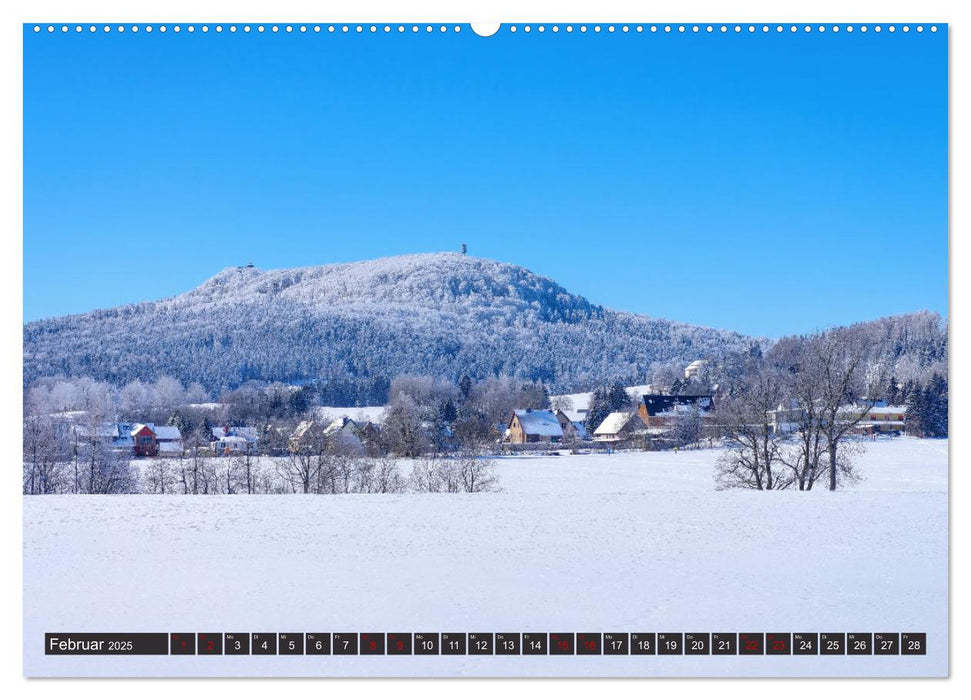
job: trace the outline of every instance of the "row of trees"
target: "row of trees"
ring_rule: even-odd
[[[400,459],[353,457],[335,454],[296,454],[275,458],[236,456],[224,459],[192,456],[134,462],[107,449],[99,454],[89,454],[79,461],[49,459],[44,455],[35,455],[24,462],[24,493],[32,495],[65,493],[106,494],[132,493],[202,495],[231,494],[282,494],[291,493],[322,494],[430,492],[473,493],[499,491],[499,479],[492,461],[473,456],[415,460],[408,475],[403,474]]]
[[[81,439],[77,433],[68,430],[68,426],[47,416],[25,416],[23,427],[23,494],[79,493],[102,494],[136,492],[137,480],[128,458],[96,439]]]
[[[863,338],[846,329],[788,339],[775,345],[764,357],[756,352],[738,360],[747,365],[742,379],[723,392],[717,401],[713,429],[726,438],[729,449],[719,458],[716,468],[716,483],[723,488],[741,487],[762,490],[796,489],[809,490],[822,481],[831,490],[856,479],[852,461],[853,446],[849,438],[874,405],[884,383],[870,372],[866,359],[868,349]]]

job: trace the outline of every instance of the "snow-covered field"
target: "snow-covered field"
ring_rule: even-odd
[[[310,496],[57,496],[24,498],[24,669],[26,675],[601,675],[605,676],[714,675],[943,675],[947,674],[947,441],[900,439],[865,443],[867,451],[856,459],[866,480],[842,492],[718,492],[712,486],[713,451],[505,458],[499,462],[503,493]],[[44,657],[43,634],[52,631],[128,632],[601,631],[927,632],[927,656],[489,656]]]

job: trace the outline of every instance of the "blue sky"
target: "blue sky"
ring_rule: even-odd
[[[192,288],[227,266],[252,262],[263,268],[296,267],[469,246],[470,254],[517,263],[608,307],[771,337],[925,308],[947,313],[947,32],[766,34],[506,33],[361,34],[35,33],[24,29],[24,321],[173,295]]]

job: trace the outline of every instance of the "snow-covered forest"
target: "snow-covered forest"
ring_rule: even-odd
[[[215,394],[253,380],[292,383],[322,382],[332,388],[331,405],[371,405],[384,402],[390,379],[406,373],[454,379],[505,375],[543,382],[555,391],[572,391],[595,385],[605,378],[624,380],[643,376],[654,363],[716,356],[758,342],[733,333],[604,309],[519,266],[454,254],[431,254],[395,257],[359,263],[270,271],[246,267],[226,269],[194,290],[174,298],[29,323],[24,326],[24,380],[28,383],[45,376],[86,377],[122,386],[135,380],[150,383],[165,375]]]
[[[246,267],[225,270],[194,290],[175,298],[29,323],[24,326],[24,384],[29,387],[39,380],[85,378],[110,384],[134,400],[147,389],[164,392],[171,378],[181,383],[192,402],[200,402],[249,383],[313,384],[321,404],[342,406],[380,405],[387,401],[391,380],[400,375],[422,375],[454,381],[503,376],[541,382],[553,393],[583,391],[616,381],[634,385],[664,367],[680,367],[697,358],[716,359],[757,346],[764,351],[773,343],[733,333],[604,309],[519,266],[454,254],[433,254],[395,257],[359,263],[270,271]],[[935,313],[923,312],[858,324],[855,328],[871,345],[870,363],[901,381],[926,381],[934,372],[946,374],[946,323]]]

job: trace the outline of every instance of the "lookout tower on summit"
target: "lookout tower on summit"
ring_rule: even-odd
[[[461,254],[466,256],[467,252],[467,247],[466,243],[462,243],[461,246]]]

